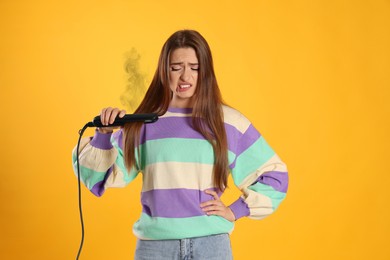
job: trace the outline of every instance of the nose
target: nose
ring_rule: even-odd
[[[191,68],[187,67],[185,67],[181,75],[181,79],[184,81],[188,81],[190,79],[191,75]]]

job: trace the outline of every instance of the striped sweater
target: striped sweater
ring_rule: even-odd
[[[94,138],[83,138],[80,147],[79,163],[82,181],[91,192],[100,197],[109,187],[125,187],[142,172],[143,183],[141,196],[142,212],[140,217],[133,227],[134,234],[140,239],[157,240],[190,238],[232,232],[235,224],[219,216],[207,216],[200,208],[200,203],[213,199],[211,195],[206,194],[203,190],[214,189],[212,174],[214,158],[212,145],[201,134],[193,129],[191,121],[191,109],[169,108],[166,114],[160,117],[156,123],[144,125],[141,130],[140,141],[140,158],[136,157],[137,165],[129,172],[125,167],[122,141],[123,135],[121,130],[111,134],[103,134],[96,131]],[[288,181],[287,168],[260,134],[244,116],[232,108],[223,106],[224,119],[228,142],[228,157],[230,170],[235,184],[242,192],[242,196],[229,206],[237,219],[246,216],[256,219],[260,219],[272,213],[285,197]],[[73,153],[73,166],[77,176],[76,152],[74,148]]]

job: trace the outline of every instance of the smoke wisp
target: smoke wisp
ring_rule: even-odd
[[[127,74],[127,84],[125,90],[122,94],[120,98],[122,103],[130,113],[133,113],[140,103],[146,91],[146,74],[141,71],[140,66],[140,59],[141,57],[137,50],[133,47],[130,51],[125,54],[125,61],[124,68]]]

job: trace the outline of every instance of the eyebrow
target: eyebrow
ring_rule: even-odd
[[[181,65],[185,63],[183,62],[172,62],[174,63],[170,63],[170,65]],[[189,65],[199,65],[199,63],[189,63]]]

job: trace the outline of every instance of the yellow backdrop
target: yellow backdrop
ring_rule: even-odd
[[[287,197],[275,214],[261,221],[240,219],[231,238],[235,259],[389,259],[390,211],[389,199],[390,173],[386,162],[389,158],[390,16],[390,0],[369,1],[345,0],[318,1],[308,0],[284,1],[151,1],[84,1],[2,0],[0,4],[0,50],[1,122],[0,135],[3,141],[1,151],[0,210],[1,235],[0,259],[74,259],[81,239],[77,203],[77,183],[71,167],[71,151],[77,141],[79,129],[105,106],[122,106],[121,97],[128,83],[124,66],[133,47],[138,53],[141,72],[149,82],[154,72],[161,46],[170,34],[179,29],[189,28],[199,30],[209,42],[214,55],[216,72],[225,100],[246,115],[265,137],[268,142],[288,165],[291,181]],[[126,188],[110,190],[100,199],[83,190],[86,237],[82,259],[132,259],[136,240],[130,229],[141,211],[139,199],[141,181],[140,177]],[[226,203],[232,202],[238,194],[231,181],[231,188],[223,198]]]

